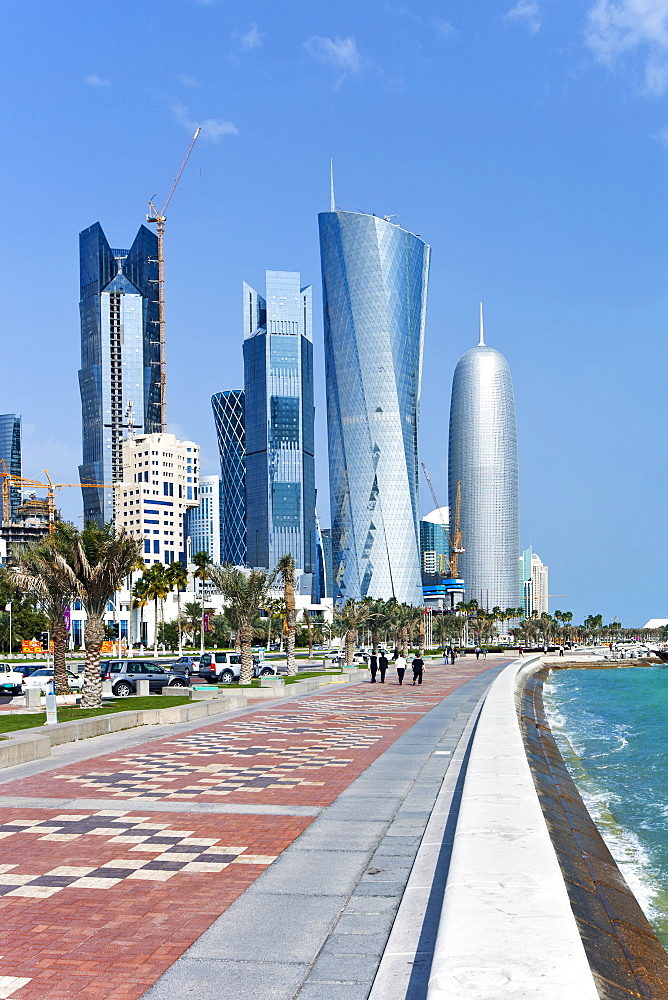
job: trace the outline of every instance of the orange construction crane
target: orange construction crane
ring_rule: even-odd
[[[423,461],[421,465],[426,478],[437,510],[448,541],[449,549],[449,556],[450,578],[457,579],[458,572],[458,556],[466,550],[462,546],[462,532],[460,523],[461,509],[461,481],[457,483],[457,488],[453,526],[453,532],[451,533],[442,513],[442,508],[439,503],[433,484],[426,465]]]
[[[90,483],[53,483],[47,469],[44,471],[47,481],[46,483],[14,475],[7,473],[5,461],[2,460],[3,469],[0,473],[2,480],[2,496],[3,520],[10,522],[10,487],[26,487],[31,486],[47,490],[47,505],[49,525],[49,532],[54,533],[56,520],[55,490],[63,488],[99,488],[114,489],[113,485],[94,482]]]
[[[201,131],[201,127],[197,127],[161,212],[156,209],[153,200],[149,200],[151,213],[146,216],[148,222],[155,223],[157,227],[158,249],[158,282],[159,338],[160,358],[159,362],[160,372],[160,431],[165,434],[167,427],[166,400],[166,348],[165,325],[164,286],[164,236],[166,216],[166,211],[184,170],[196,141]]]

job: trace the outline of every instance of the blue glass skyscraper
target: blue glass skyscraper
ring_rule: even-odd
[[[79,380],[82,408],[83,461],[79,467],[80,481],[110,484],[123,480],[122,441],[129,413],[136,430],[141,434],[160,431],[159,339],[157,289],[157,236],[141,225],[131,249],[111,249],[99,222],[80,233],[81,337],[81,366]],[[84,521],[95,521],[100,525],[113,519],[113,489],[83,489]]]
[[[246,499],[247,565],[272,569],[284,554],[292,554],[297,568],[308,574],[315,573],[315,503],[312,303],[310,286],[301,288],[299,272],[266,271],[266,298],[245,283],[243,287],[244,362],[246,458]]]
[[[220,563],[241,566],[246,565],[246,526],[244,390],[231,390],[214,394],[211,399],[218,442],[221,470],[221,498]]]
[[[332,210],[319,216],[324,303],[325,352],[334,589],[334,599],[392,598],[414,605],[422,604],[418,510],[418,418],[430,248],[422,239],[379,217]]]
[[[1,414],[0,419],[0,459],[4,461],[4,470],[0,461],[0,471],[5,471],[12,475],[21,476],[22,472],[21,449],[21,416],[14,414]],[[14,522],[17,518],[18,509],[21,504],[21,491],[19,487],[10,486],[9,493],[10,519]]]

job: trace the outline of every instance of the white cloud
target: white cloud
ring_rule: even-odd
[[[85,81],[90,85],[96,87],[110,87],[110,81],[102,78],[95,74],[90,74],[85,77]]]
[[[655,96],[665,93],[668,88],[668,0],[597,0],[588,12],[585,33],[586,41],[598,60],[611,69],[623,56],[639,51],[643,53],[644,63],[645,91]]]
[[[433,18],[432,23],[435,28],[438,35],[443,38],[450,38],[460,33],[457,30],[449,21],[438,18]]]
[[[233,32],[233,38],[238,49],[243,52],[249,51],[261,47],[263,36],[259,31],[256,23],[253,23],[246,32]]]
[[[651,137],[662,145],[668,147],[668,125],[665,126]]]
[[[359,51],[354,37],[341,38],[337,36],[333,38],[318,36],[312,36],[303,43],[303,47],[309,56],[318,61],[338,69],[341,73],[337,85],[341,84],[347,76],[360,76],[371,64],[368,60],[364,59]]]
[[[178,74],[178,80],[181,85],[191,88],[195,88],[200,86],[197,80],[185,74]]]
[[[539,5],[536,0],[520,0],[505,14],[505,20],[521,22],[525,24],[531,34],[535,34],[540,30],[541,24],[541,14]]]
[[[209,118],[198,122],[190,116],[189,109],[182,102],[177,102],[174,106],[174,114],[175,120],[190,132],[194,132],[198,125],[201,127],[203,136],[213,141],[218,141],[223,135],[234,135],[238,134],[238,129],[231,121],[220,119]]]

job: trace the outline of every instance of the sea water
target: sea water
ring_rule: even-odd
[[[547,716],[563,757],[592,817],[628,883],[664,945],[668,947],[668,669],[663,666],[609,669],[575,669],[552,673],[545,686],[544,697]]]

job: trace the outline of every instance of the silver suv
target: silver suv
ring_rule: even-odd
[[[217,652],[213,653],[206,653],[201,656],[199,662],[199,677],[206,680],[210,683],[232,683],[239,680],[241,668],[241,658],[239,653]],[[253,660],[253,677],[275,675],[279,671],[272,665],[261,661],[254,655]]]
[[[130,659],[128,660],[109,660],[101,663],[101,679],[112,681],[112,693],[118,697],[126,697],[137,692],[137,680],[148,680],[150,692],[161,692],[165,686],[186,688],[191,683],[186,675],[168,673],[161,665],[152,661]]]

